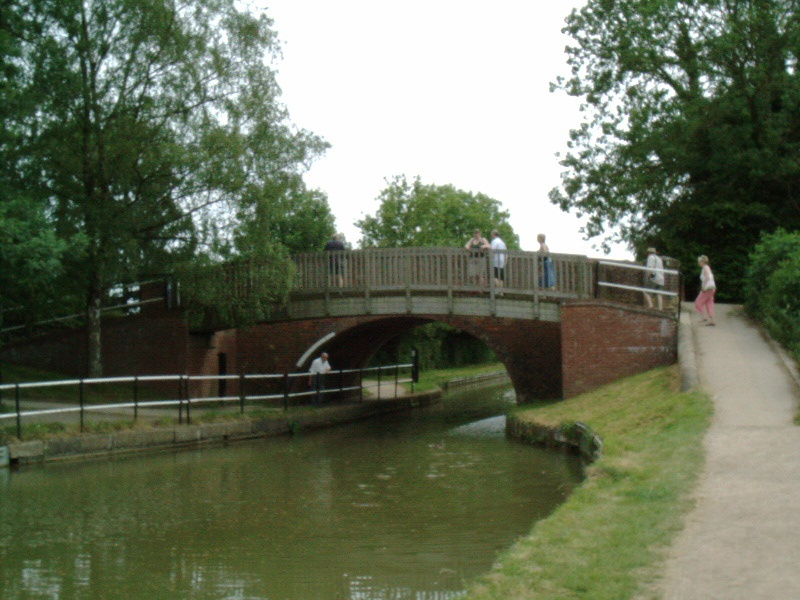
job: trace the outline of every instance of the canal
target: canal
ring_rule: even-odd
[[[53,464],[11,472],[0,470],[0,599],[90,599],[435,600],[463,596],[466,583],[490,569],[498,554],[564,500],[583,477],[579,459],[509,441],[504,437],[505,413],[513,404],[513,392],[505,387],[461,392],[430,408],[311,433],[185,452],[81,463]]]

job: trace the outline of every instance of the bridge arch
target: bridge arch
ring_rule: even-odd
[[[337,369],[357,369],[366,366],[378,349],[395,337],[427,323],[440,322],[454,327],[480,340],[490,348],[504,365],[520,402],[562,397],[561,366],[561,336],[559,324],[547,321],[523,321],[507,318],[448,315],[385,315],[356,317],[333,317],[321,319],[264,323],[239,332],[237,364],[245,371],[281,372],[285,371],[306,370],[314,358],[324,351],[329,354],[332,365]]]

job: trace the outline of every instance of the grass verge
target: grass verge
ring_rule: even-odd
[[[603,455],[587,469],[587,478],[580,488],[548,518],[537,523],[529,534],[500,556],[493,571],[474,584],[467,597],[471,600],[583,599],[602,600],[658,597],[653,590],[669,544],[682,525],[682,518],[691,506],[691,491],[703,463],[702,438],[710,423],[712,401],[700,392],[680,393],[678,367],[668,367],[636,376],[569,400],[537,407],[520,407],[515,414],[519,419],[559,428],[581,420],[604,438]]]
[[[442,369],[433,369],[420,372],[419,382],[414,385],[414,392],[423,392],[443,388],[446,383],[454,379],[478,375],[480,374],[501,371],[505,371],[505,366],[500,362],[495,362],[483,364],[456,368]]]

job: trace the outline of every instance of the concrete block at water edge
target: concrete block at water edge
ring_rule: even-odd
[[[89,435],[76,437],[58,438],[48,441],[46,449],[48,457],[64,456],[95,453],[102,452],[108,452],[112,447],[112,439],[111,435],[105,434]]]
[[[291,425],[288,419],[266,419],[253,422],[251,427],[254,432],[270,435],[282,434],[287,433],[291,430]]]
[[[36,440],[34,441],[17,443],[9,445],[9,453],[11,461],[18,460],[27,461],[41,459],[44,457],[44,452],[45,448],[44,443],[40,440]]]
[[[228,425],[225,423],[213,423],[209,424],[205,424],[201,426],[202,436],[202,440],[214,440],[225,439],[228,435]]]
[[[113,445],[115,449],[146,448],[151,447],[155,447],[172,444],[174,439],[173,431],[167,430],[157,430],[119,432],[114,434]]]
[[[248,421],[235,421],[227,424],[227,432],[230,437],[235,438],[250,437],[253,433],[253,429],[252,424]]]
[[[7,467],[10,465],[10,459],[8,447],[2,446],[0,449],[0,468]]]
[[[202,432],[202,428],[199,426],[181,426],[175,427],[172,432],[174,436],[174,443],[186,443],[199,442],[203,439]]]

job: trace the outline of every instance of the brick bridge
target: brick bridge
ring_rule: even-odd
[[[541,254],[513,250],[506,253],[504,287],[496,285],[490,251],[476,256],[457,249],[383,249],[300,255],[294,258],[297,269],[289,301],[276,319],[236,329],[191,331],[180,311],[159,303],[146,304],[139,316],[103,321],[103,350],[106,375],[159,374],[283,373],[307,370],[312,358],[327,350],[335,369],[362,368],[384,343],[413,328],[436,321],[451,325],[483,341],[506,367],[519,401],[573,396],[625,376],[675,362],[677,350],[677,316],[680,281],[677,271],[667,271],[663,312],[645,309],[641,287],[646,272],[640,265],[591,259],[581,256],[552,254],[550,272]],[[4,359],[80,375],[85,359],[84,343],[63,333],[30,356],[24,346],[4,348]]]

